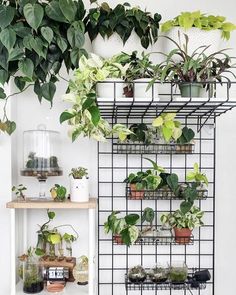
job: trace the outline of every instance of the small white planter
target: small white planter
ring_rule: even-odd
[[[123,97],[123,92],[124,84],[122,79],[114,78],[108,78],[103,82],[99,82],[97,85],[97,89],[98,97],[102,99],[107,99],[111,100],[118,99],[122,97]]]
[[[182,46],[184,43],[185,45],[185,39],[184,34],[188,35],[189,40],[188,45],[188,54],[190,55],[199,47],[204,45],[205,46],[210,46],[205,52],[206,55],[208,55],[219,50],[221,42],[221,30],[217,30],[205,31],[197,28],[193,28],[186,30],[180,27],[174,27],[168,32],[163,35],[169,37]],[[168,54],[174,49],[176,48],[176,45],[171,41],[166,38],[163,38],[163,42],[162,45],[163,49],[163,53]],[[173,57],[177,60],[179,60],[177,56]],[[179,35],[180,33],[180,37],[179,39]],[[200,48],[199,51],[201,50]]]
[[[89,179],[85,178],[79,179],[74,179],[72,176],[70,179],[70,198],[71,202],[88,202],[89,200]]]
[[[134,94],[135,100],[149,100],[149,101],[153,99],[153,101],[157,101],[159,100],[158,93],[158,84],[153,84],[153,86],[149,89],[147,91],[147,88],[149,84],[152,79],[148,78],[140,78],[142,79],[138,79],[134,80]]]
[[[130,54],[134,51],[136,50],[139,52],[145,51],[147,52],[151,50],[150,48],[150,50],[143,48],[140,42],[140,39],[137,34],[133,31],[128,39],[124,45],[123,42],[119,35],[117,33],[113,33],[109,38],[107,37],[103,38],[99,33],[97,36],[93,41],[92,43],[92,47],[93,53],[94,53],[104,58],[110,58],[115,55],[121,53],[122,51]]]

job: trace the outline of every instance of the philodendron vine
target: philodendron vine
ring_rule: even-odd
[[[65,100],[73,104],[72,108],[64,111],[60,117],[60,123],[67,121],[70,128],[70,132],[73,142],[81,135],[100,141],[105,141],[107,137],[111,136],[113,133],[117,133],[121,141],[126,139],[126,136],[133,133],[122,124],[115,124],[112,129],[109,124],[100,114],[99,108],[96,103],[96,82],[103,81],[111,75],[114,77],[120,77],[124,75],[125,69],[120,63],[118,63],[115,56],[109,60],[105,60],[92,53],[90,58],[83,56],[80,59],[78,68],[74,74],[74,79],[69,82],[69,92],[64,97]]]
[[[78,62],[81,55],[86,54],[86,52],[83,48],[85,38],[84,35],[85,29],[83,21],[85,11],[83,1],[63,0],[42,1],[38,0],[30,1],[18,0],[20,1],[8,1],[0,2],[0,85],[0,99],[5,100],[3,113],[3,117],[0,122],[0,130],[9,134],[13,133],[17,125],[8,119],[6,107],[9,98],[15,94],[21,93],[31,86],[37,95],[40,102],[43,98],[52,103],[56,88],[55,84],[58,80],[60,68],[64,62],[68,71],[78,67]],[[4,86],[12,79],[19,91],[8,96],[4,91]]]

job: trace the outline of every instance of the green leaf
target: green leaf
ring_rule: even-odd
[[[76,113],[71,113],[67,111],[63,112],[60,116],[60,122],[61,124],[65,121],[69,120],[75,117],[76,115]]]
[[[28,24],[35,30],[37,30],[41,23],[44,15],[44,11],[42,6],[39,4],[33,4],[29,3],[25,5],[23,10],[24,14],[25,17]]]
[[[41,29],[41,33],[45,40],[50,44],[52,42],[54,34],[52,29],[49,27],[42,27]]]
[[[43,44],[40,38],[38,37],[34,38],[31,38],[30,41],[30,45],[34,51],[38,54],[39,57],[44,57],[45,59],[45,55],[43,51]]]
[[[43,249],[37,248],[36,247],[35,253],[37,256],[41,256],[45,255],[45,251]]]
[[[80,128],[77,128],[74,132],[73,130],[72,137],[72,142],[74,142],[80,135],[82,131]]]
[[[31,79],[32,79],[33,74],[34,70],[34,65],[31,59],[27,58],[24,59],[19,61],[18,66],[19,66],[19,70],[25,75]]]
[[[70,26],[68,30],[67,31],[67,38],[72,48],[76,47],[79,48],[83,47],[85,40],[84,32],[82,30],[80,25],[78,23],[80,22],[77,22],[76,26],[74,25]]]
[[[40,83],[38,79],[37,79],[34,84],[34,92],[37,94],[39,102],[41,103],[42,97],[42,92]]]
[[[20,91],[24,91],[23,90],[25,87],[26,82],[21,78],[23,77],[17,77],[19,76],[15,77],[14,82],[17,87]]]
[[[42,92],[42,96],[47,100],[51,102],[52,102],[56,89],[56,88],[55,84],[51,82],[46,82],[48,83],[44,83],[41,88]]]
[[[16,41],[16,34],[14,30],[10,28],[6,28],[2,30],[0,34],[0,40],[5,47],[7,48],[8,52],[13,48]]]
[[[0,89],[0,99],[5,99],[6,97],[6,95],[3,88],[1,86]]]
[[[3,29],[9,25],[12,21],[14,17],[16,11],[14,7],[8,6],[1,4],[0,7],[0,28]]]
[[[50,211],[47,212],[48,217],[50,220],[54,219],[56,214],[54,213],[56,212]]]
[[[0,84],[4,85],[8,78],[8,72],[2,69],[1,71],[0,69]]]
[[[52,1],[46,6],[45,11],[48,17],[56,21],[61,22],[68,22],[64,16],[60,8],[58,1],[54,0]]]
[[[185,201],[183,201],[180,205],[180,209],[183,214],[184,214],[188,213],[193,205],[193,202]]]
[[[139,219],[139,215],[137,214],[130,214],[126,216],[125,215],[125,220],[128,225],[135,225]]]
[[[164,126],[163,125],[162,131],[164,138],[166,142],[169,142],[172,136],[172,130]]]
[[[59,0],[59,6],[63,14],[69,22],[70,22],[74,21],[77,10],[77,7],[74,1],[70,0]]]
[[[54,245],[59,244],[61,241],[61,235],[59,234],[50,234],[48,238],[49,242]]]
[[[13,121],[8,121],[4,124],[6,124],[6,132],[10,135],[15,131],[16,127],[16,123]]]
[[[8,62],[11,61],[18,60],[22,58],[23,58],[24,54],[23,48],[15,47],[16,48],[12,48],[9,52],[8,58]]]
[[[57,36],[56,41],[58,46],[62,52],[63,54],[64,52],[67,48],[67,43],[66,39],[62,38],[61,36]]]
[[[163,122],[163,118],[160,116],[158,117],[157,118],[153,120],[152,125],[154,127],[158,127],[162,126]]]
[[[97,126],[100,120],[100,112],[98,107],[97,106],[93,106],[88,109],[88,110],[90,113],[92,117],[92,121],[95,127],[96,126]]]

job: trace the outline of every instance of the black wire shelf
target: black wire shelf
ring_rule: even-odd
[[[175,238],[172,234],[168,236],[140,236],[136,241],[134,244],[135,245],[193,245],[194,243],[194,236],[192,235],[189,237],[183,237],[175,239]],[[114,236],[113,239],[113,244],[116,245],[124,245],[122,241],[120,236]]]
[[[175,144],[177,143],[163,144],[159,143],[155,144],[151,144],[147,145],[142,143],[113,143],[113,153],[116,154],[192,154],[194,151],[195,145],[193,144]]]
[[[180,197],[176,197],[175,195],[168,186],[166,186],[157,190],[132,190],[128,184],[126,187],[126,197],[130,200],[184,200]],[[208,196],[208,190],[202,188],[197,190],[198,191],[198,195],[197,200],[206,200]]]

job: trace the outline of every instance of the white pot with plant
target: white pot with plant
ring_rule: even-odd
[[[219,16],[207,15],[200,12],[202,11],[195,11],[193,12],[183,12],[171,20],[169,20],[162,24],[161,29],[165,36],[170,38],[174,40],[179,44],[183,44],[185,39],[184,34],[188,36],[189,40],[188,51],[190,55],[193,54],[194,50],[198,47],[205,45],[208,47],[205,52],[208,55],[219,50],[222,39],[229,40],[231,32],[236,29],[236,26],[232,23],[228,22],[225,17]],[[173,43],[165,39],[162,43],[164,53],[169,54],[174,48]],[[177,55],[175,58],[177,59]]]
[[[137,7],[132,8],[127,2],[125,5],[119,4],[113,8],[110,7],[108,3],[104,2],[101,5],[96,2],[96,8],[90,9],[85,20],[86,31],[88,32],[92,45],[93,52],[105,58],[111,58],[114,54],[118,54],[121,52],[126,52],[130,54],[132,51],[137,50],[140,52],[146,49],[151,49],[151,45],[157,41],[158,35],[159,23],[161,19],[161,15],[157,13],[153,16],[148,12],[144,11]]]
[[[73,168],[71,169],[70,178],[70,198],[71,202],[88,202],[89,200],[89,182],[87,169],[82,167],[77,167],[79,168]]]

